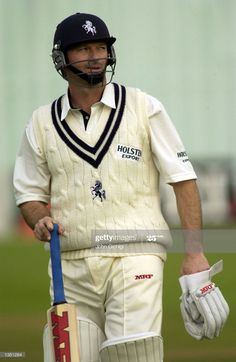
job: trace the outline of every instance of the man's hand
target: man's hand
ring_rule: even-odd
[[[34,232],[36,238],[42,241],[49,241],[51,237],[51,232],[53,229],[53,224],[56,223],[58,224],[58,229],[60,235],[64,235],[64,230],[63,226],[59,224],[56,220],[53,220],[50,213],[50,209],[47,204],[39,201],[30,201],[20,205],[20,209],[23,216],[25,220]]]
[[[37,222],[34,228],[34,233],[36,238],[42,241],[49,241],[51,238],[51,233],[53,229],[53,224],[57,223],[49,216],[45,216]],[[60,235],[63,235],[64,231],[64,227],[63,229],[62,225],[58,224],[58,231]]]

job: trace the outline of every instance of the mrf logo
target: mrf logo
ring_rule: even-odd
[[[144,274],[140,275],[135,275],[135,280],[136,280],[151,279],[153,276],[153,274]]]
[[[201,288],[200,289],[201,294],[204,294],[210,291],[214,288],[214,283],[211,283]]]
[[[54,312],[51,313],[52,329],[53,341],[54,345],[55,357],[56,362],[70,362],[71,360],[70,346],[69,333],[70,332],[65,329],[69,327],[68,316],[68,312],[64,312],[63,311],[62,316],[58,315]]]

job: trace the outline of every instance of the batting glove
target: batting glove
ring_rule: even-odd
[[[188,275],[181,276],[179,280],[182,292],[180,308],[186,330],[191,336],[198,340],[205,338],[212,339],[219,335],[227,319],[229,312],[229,307],[218,287],[211,281],[211,277],[223,270],[223,261],[221,260],[215,264],[208,270]]]

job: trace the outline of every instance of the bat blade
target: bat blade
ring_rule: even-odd
[[[79,348],[76,312],[76,307],[74,304],[70,304],[66,302],[64,290],[62,270],[58,225],[54,224],[53,232],[51,233],[50,248],[52,271],[52,280],[54,296],[54,300],[53,307],[50,308],[47,313],[48,325],[50,331],[51,337],[52,350],[54,354],[54,362],[80,362],[79,353]]]
[[[76,307],[72,304],[64,303],[52,307],[48,310],[47,314],[48,324],[51,336],[52,345],[54,353],[55,362],[80,362],[79,356],[78,335],[77,329],[76,312]]]

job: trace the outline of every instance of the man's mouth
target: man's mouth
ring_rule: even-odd
[[[93,73],[100,73],[104,71],[104,67],[100,66],[88,66],[87,68],[88,72]]]

